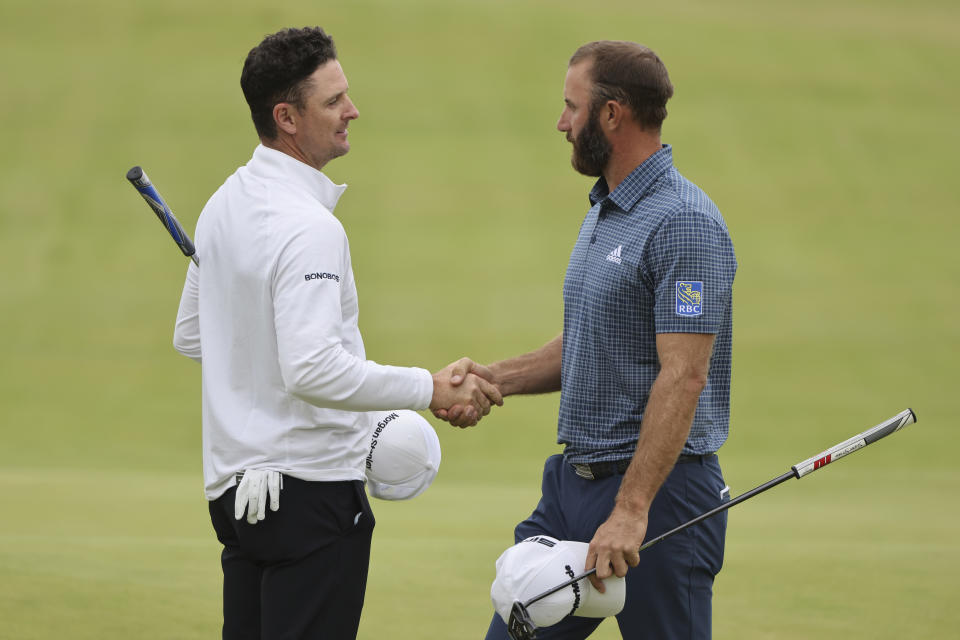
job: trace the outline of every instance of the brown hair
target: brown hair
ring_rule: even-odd
[[[310,77],[320,66],[337,57],[335,43],[320,27],[305,27],[301,29],[284,29],[268,36],[248,53],[241,74],[241,87],[250,109],[255,128],[260,137],[270,140],[275,139],[278,133],[272,110],[277,103],[286,102],[301,108],[310,88]]]
[[[636,121],[645,129],[661,130],[662,123],[667,115],[666,104],[674,92],[665,65],[651,49],[633,42],[619,41],[596,41],[581,46],[571,57],[569,65],[587,61],[591,62],[590,76],[593,83],[593,98],[592,109],[598,109],[601,104],[609,100],[613,100],[628,107]]]

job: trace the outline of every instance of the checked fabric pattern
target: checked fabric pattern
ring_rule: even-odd
[[[562,388],[558,426],[558,442],[565,445],[567,462],[581,463],[620,459],[632,456],[649,392],[659,370],[656,348],[656,333],[711,333],[717,335],[707,385],[702,394],[683,454],[700,454],[716,452],[728,436],[732,335],[732,287],[737,265],[733,247],[723,216],[708,196],[673,167],[671,146],[666,145],[637,168],[610,194],[602,177],[590,193],[591,208],[583,222],[569,262],[564,284],[564,316],[562,362]]]

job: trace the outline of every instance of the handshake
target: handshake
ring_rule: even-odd
[[[483,416],[489,414],[492,405],[502,406],[503,400],[499,385],[492,371],[487,367],[478,364],[467,358],[461,358],[433,375],[434,390],[429,408],[437,418],[462,428],[476,425]]]

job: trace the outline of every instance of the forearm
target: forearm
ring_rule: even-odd
[[[633,512],[647,512],[657,492],[674,466],[689,434],[702,386],[695,381],[679,379],[662,369],[652,388],[644,413],[637,445],[631,464],[624,476],[616,501],[617,506]]]
[[[309,358],[281,360],[281,373],[288,391],[300,399],[319,407],[355,411],[398,409],[423,410],[429,405],[433,390],[433,381],[429,372],[423,369],[383,365],[359,358],[347,352],[341,346],[337,345],[321,352],[311,353]]]
[[[696,379],[675,375],[669,367],[662,366],[661,371],[652,387],[644,413],[637,445],[632,461],[624,476],[613,508],[608,518],[596,531],[591,541],[585,569],[597,568],[597,573],[589,579],[594,587],[602,591],[602,580],[612,575],[625,576],[629,567],[635,567],[639,562],[639,550],[646,536],[650,507],[656,494],[673,467],[689,433],[702,385]]]
[[[535,351],[489,365],[503,396],[523,394],[538,394],[559,391],[561,387],[562,334]]]

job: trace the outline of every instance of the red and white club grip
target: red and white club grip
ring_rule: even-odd
[[[838,459],[846,456],[916,421],[916,414],[909,408],[890,419],[793,466],[792,469],[796,477],[800,478]]]

